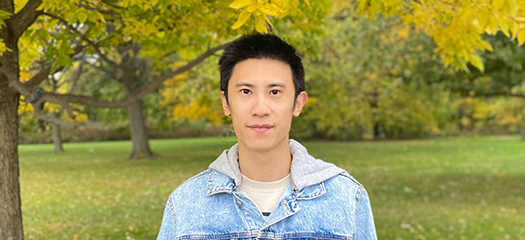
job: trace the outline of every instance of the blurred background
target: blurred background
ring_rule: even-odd
[[[231,1],[57,0],[39,1],[15,0],[0,4],[0,49],[4,74],[0,80],[3,113],[0,117],[3,173],[18,180],[10,166],[20,167],[20,193],[8,192],[4,195],[21,197],[21,206],[6,200],[4,206],[21,209],[25,239],[156,239],[168,194],[186,179],[204,170],[222,151],[236,142],[230,119],[223,115],[220,100],[218,59],[225,44],[242,34],[259,32],[276,34],[297,48],[305,67],[308,101],[300,117],[294,118],[290,136],[304,143],[312,155],[345,168],[366,187],[370,195],[379,239],[525,239],[525,70],[525,3],[510,0],[488,1],[388,1],[384,0],[334,1],[239,0]],[[3,232],[20,240],[21,224],[15,224]],[[11,100],[8,85],[19,99]],[[18,222],[6,216],[0,216],[0,220]],[[19,34],[8,35],[6,29]]]

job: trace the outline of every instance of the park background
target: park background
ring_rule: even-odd
[[[292,1],[245,0],[227,1],[104,1],[71,0],[63,1],[16,0],[0,3],[1,70],[0,83],[0,129],[1,194],[0,239],[23,239],[22,228],[26,239],[155,239],[168,193],[186,179],[205,169],[225,149],[236,142],[230,120],[221,113],[218,59],[225,44],[244,33],[271,32],[296,46],[305,66],[308,101],[300,117],[294,118],[290,137],[303,141],[312,155],[345,168],[366,187],[370,195],[379,239],[525,239],[525,163],[525,100],[524,77],[525,7],[522,2],[509,0],[489,1]]]

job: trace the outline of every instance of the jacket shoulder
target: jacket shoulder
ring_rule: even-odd
[[[365,190],[364,186],[361,184],[352,176],[345,171],[339,174],[324,182],[326,189],[338,194],[335,194],[345,198],[349,197],[352,198],[359,198],[360,196]]]
[[[362,184],[360,183],[352,176],[346,171],[343,172],[338,175],[338,176],[344,179],[346,179],[352,183],[353,184],[357,185],[359,187],[364,188]]]
[[[198,189],[204,189],[204,192],[205,191],[208,180],[210,176],[210,175],[213,171],[212,169],[208,169],[206,170],[201,172],[197,174],[186,180],[182,183],[171,193],[170,198],[176,197],[180,197],[185,194],[189,194],[190,192],[195,193],[197,188]]]

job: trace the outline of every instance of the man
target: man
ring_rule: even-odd
[[[158,239],[377,239],[368,195],[364,188],[344,170],[332,164],[313,158],[301,144],[288,138],[293,115],[298,117],[307,99],[304,83],[304,72],[301,60],[296,54],[295,49],[274,35],[264,34],[242,36],[227,46],[219,62],[220,67],[221,97],[224,114],[230,115],[238,143],[221,154],[206,170],[183,183],[169,196]]]

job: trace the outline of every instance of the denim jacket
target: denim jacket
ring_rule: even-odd
[[[284,192],[277,206],[266,220],[255,204],[247,196],[244,191],[239,191],[237,186],[241,184],[241,175],[238,164],[238,149],[236,145],[225,151],[210,165],[208,170],[200,173],[183,183],[169,196],[164,213],[162,224],[158,236],[158,240],[179,239],[350,239],[358,240],[367,239],[377,239],[369,198],[363,186],[344,170],[334,165],[312,157],[302,145],[294,140],[289,140],[290,150],[293,157],[291,168],[291,183]]]

